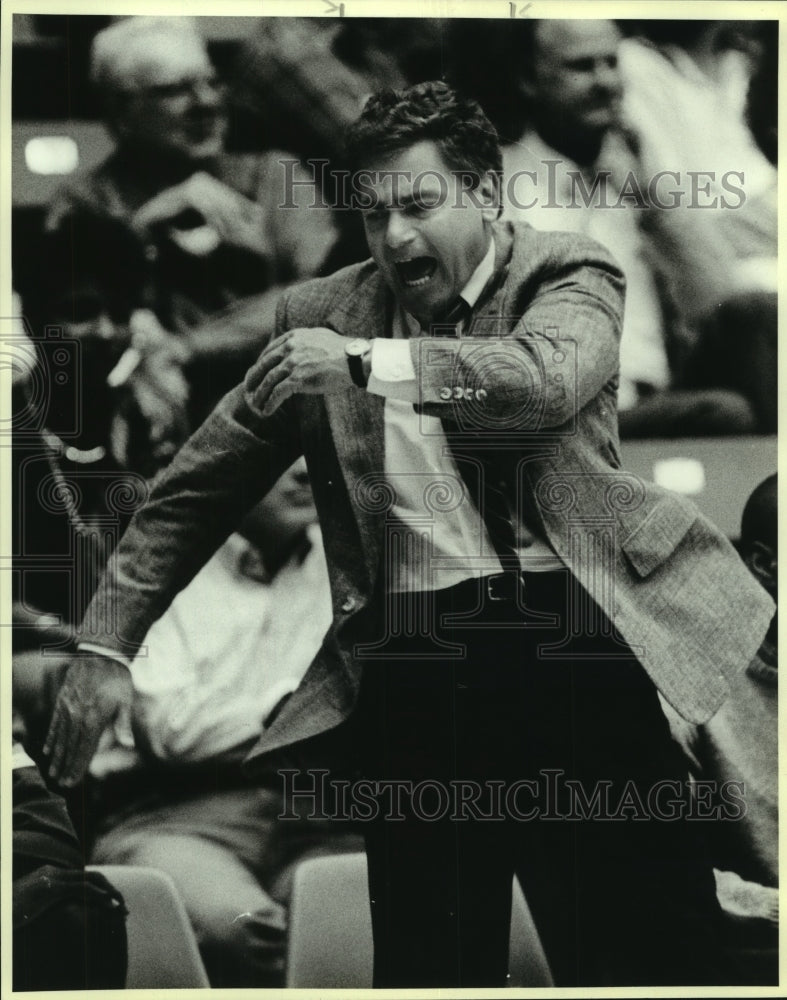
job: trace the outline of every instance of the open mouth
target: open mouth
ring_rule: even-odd
[[[397,262],[395,264],[398,275],[403,284],[408,287],[418,287],[427,283],[433,275],[437,267],[437,259],[427,256],[422,256]]]
[[[593,113],[618,111],[620,103],[619,96],[613,93],[608,94],[602,94],[597,96],[588,103],[587,108],[588,112]]]
[[[220,135],[222,126],[222,116],[215,114],[209,113],[207,114],[196,114],[190,118],[185,123],[185,129],[190,141],[195,142],[202,142],[217,138]]]

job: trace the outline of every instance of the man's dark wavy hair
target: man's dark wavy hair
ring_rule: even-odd
[[[348,130],[345,143],[348,164],[353,171],[368,168],[373,160],[381,155],[405,149],[421,141],[434,141],[450,170],[466,172],[474,178],[471,187],[476,187],[482,175],[490,170],[502,176],[502,156],[497,132],[477,102],[459,94],[445,83],[438,81],[418,83],[402,91],[384,90],[369,98],[360,117]]]

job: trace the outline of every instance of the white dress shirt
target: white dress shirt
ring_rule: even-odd
[[[384,396],[385,478],[396,494],[389,518],[390,535],[386,541],[388,589],[394,592],[414,592],[442,589],[469,579],[499,573],[502,567],[481,515],[469,494],[447,442],[440,418],[417,413],[411,405],[419,399],[417,382],[407,338],[421,334],[418,322],[401,308],[394,315],[393,339],[377,338],[372,341],[371,372],[367,391]],[[528,539],[518,550],[522,567],[529,572],[560,569],[564,565],[544,539],[535,535],[530,525],[520,526],[520,537]],[[495,246],[491,238],[489,248],[460,295],[470,307],[474,306],[494,272]]]

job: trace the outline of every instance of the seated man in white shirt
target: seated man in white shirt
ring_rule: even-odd
[[[280,783],[272,769],[270,787],[261,787],[243,776],[238,765],[284,699],[297,687],[331,620],[328,578],[305,465],[300,459],[244,521],[241,533],[234,533],[147,634],[143,649],[131,665],[135,691],[133,719],[136,747],[107,746],[95,756],[90,772],[102,780],[102,818],[92,856],[93,862],[141,865],[163,869],[174,879],[193,923],[212,986],[269,987],[283,984],[286,907],[294,866],[306,855],[361,849],[361,839],[344,825],[317,818],[306,823],[277,820],[283,810]]]

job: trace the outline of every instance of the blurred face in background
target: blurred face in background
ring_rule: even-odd
[[[617,49],[622,37],[614,22],[607,20],[550,20],[536,22],[534,58],[524,85],[525,91],[533,102],[540,120],[551,120],[564,131],[574,129],[587,133],[604,131],[617,122],[621,92],[621,83],[617,62]]]
[[[223,91],[201,39],[188,33],[163,33],[130,40],[131,51],[123,53],[123,65],[118,67],[117,78],[118,99],[113,125],[118,136],[125,144],[142,148],[154,154],[164,155],[196,163],[214,158],[222,152],[227,125]]]
[[[271,490],[252,510],[243,521],[240,531],[244,536],[264,550],[273,541],[277,546],[285,547],[305,532],[308,527],[318,520],[305,461],[301,457],[282,475]]]

